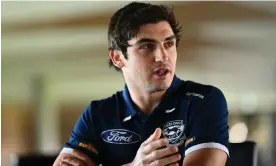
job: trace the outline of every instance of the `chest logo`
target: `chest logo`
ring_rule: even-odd
[[[108,143],[117,144],[132,144],[140,141],[141,140],[141,136],[134,132],[129,130],[123,129],[112,129],[104,131],[101,134],[102,140]]]
[[[169,146],[179,146],[183,144],[185,140],[184,127],[183,120],[173,120],[175,121],[170,121],[164,124],[163,129],[163,136],[167,138],[168,138],[169,142]]]

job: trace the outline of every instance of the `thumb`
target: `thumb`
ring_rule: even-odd
[[[162,131],[160,128],[157,128],[153,134],[144,142],[147,143],[157,140],[161,137]]]

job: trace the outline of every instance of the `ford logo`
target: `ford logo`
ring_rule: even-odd
[[[112,129],[104,131],[101,134],[102,139],[106,142],[114,144],[132,144],[140,141],[141,139],[140,135],[139,135],[136,133],[135,132],[124,129]]]

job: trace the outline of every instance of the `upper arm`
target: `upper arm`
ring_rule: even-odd
[[[76,157],[80,159],[88,166],[96,166],[95,162],[92,160],[85,154],[81,152],[76,150],[72,150],[71,152],[61,152],[55,161],[56,162],[52,165],[55,166],[59,166],[61,161],[62,161],[62,158],[67,157]]]
[[[227,103],[225,98],[222,92],[218,88],[213,88],[212,92],[201,101],[197,104],[199,105],[196,109],[192,109],[189,118],[187,138],[185,144],[185,154],[184,163],[188,163],[186,164],[201,162],[206,163],[206,166],[211,162],[214,163],[218,163],[218,166],[226,165],[225,163],[229,154],[228,148],[229,144],[228,119],[228,112]],[[204,166],[204,164],[198,164]]]
[[[183,161],[184,166],[221,166],[225,166],[227,158],[227,154],[223,151],[219,149],[213,148],[207,148],[198,150],[195,151],[190,153],[189,155],[185,156],[184,163]]]
[[[92,115],[92,111],[94,111],[95,107],[92,102],[89,106],[87,106],[78,119],[71,134],[69,141],[65,144],[60,154],[61,155],[72,155],[80,154],[83,156],[87,157],[92,161],[97,164],[99,164],[98,150],[97,143],[96,135],[94,127]]]

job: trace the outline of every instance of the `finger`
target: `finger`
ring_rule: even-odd
[[[61,160],[64,162],[69,164],[73,166],[84,166],[84,165],[83,161],[82,161],[76,157],[65,157]]]
[[[95,165],[95,163],[85,154],[77,150],[73,150],[73,151],[72,155],[76,156],[78,158],[82,161],[83,161],[83,164],[86,165]]]
[[[157,128],[153,134],[144,142],[144,145],[146,145],[151,142],[157,140],[161,137],[161,132],[162,132],[160,128]]]
[[[85,161],[89,160],[88,156],[87,156],[83,153],[77,150],[73,150],[72,156],[73,155],[82,160],[83,161]]]
[[[155,160],[161,159],[162,158],[166,156],[169,156],[177,152],[178,150],[178,148],[176,147],[166,147],[168,148],[164,148],[159,150],[154,151],[147,156],[146,158],[147,158],[146,160],[150,163]]]
[[[59,166],[74,166],[64,161],[61,161]]]
[[[157,140],[153,142],[151,142],[144,146],[143,151],[142,149],[143,154],[147,155],[151,153],[157,149],[158,149],[167,145],[169,142],[167,138],[163,138],[158,140]]]
[[[153,166],[163,166],[177,162],[181,159],[181,155],[180,154],[177,154],[163,158],[153,161],[150,165]]]
[[[176,163],[169,164],[168,166],[179,166],[179,165],[176,161]]]

